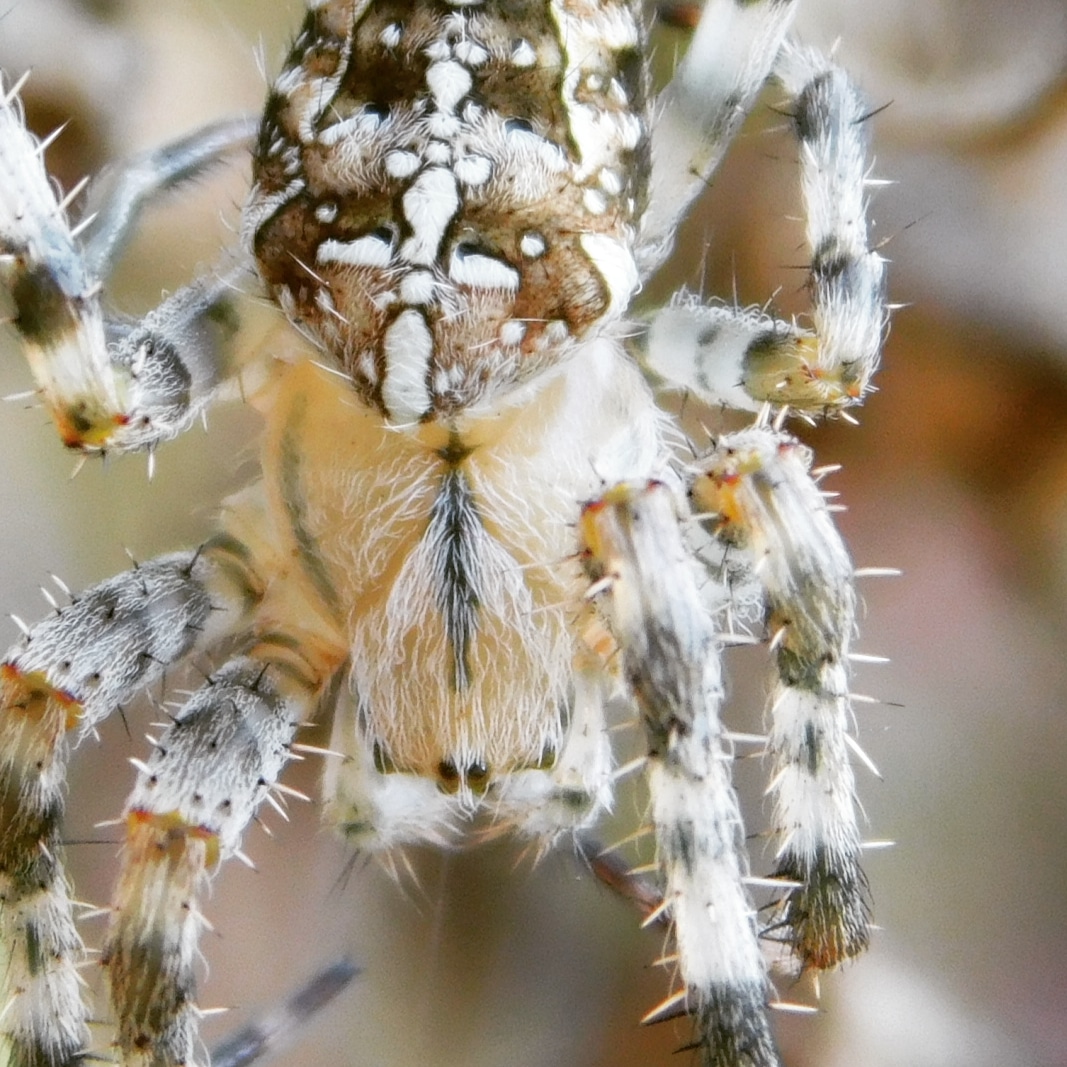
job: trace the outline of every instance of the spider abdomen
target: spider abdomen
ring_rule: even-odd
[[[312,9],[267,102],[254,163],[254,187],[246,212],[246,225],[261,273],[278,302],[349,374],[361,398],[397,424],[410,425],[494,402],[502,393],[557,363],[600,323],[621,315],[638,283],[632,248],[647,180],[644,73],[638,5],[627,2],[591,5],[571,0],[521,4],[492,0],[468,5],[427,0],[416,4],[323,3]]]

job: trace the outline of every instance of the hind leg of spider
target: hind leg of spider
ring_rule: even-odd
[[[168,192],[196,179],[229,156],[235,156],[249,150],[258,125],[253,117],[240,117],[209,124],[188,135],[125,160],[115,173],[93,186],[85,212],[84,257],[88,269],[99,279],[109,275],[145,208]]]
[[[211,1067],[247,1067],[259,1061],[276,1055],[291,1044],[299,1030],[340,995],[359,974],[361,970],[347,958],[341,958],[323,969],[302,985],[282,1004],[226,1038],[212,1049],[210,1059]]]
[[[61,823],[64,805],[64,779],[69,750],[115,709],[161,678],[168,666],[241,627],[260,591],[238,546],[221,538],[197,551],[165,556],[138,566],[83,593],[32,629],[7,654],[0,668],[0,937],[9,957],[3,972],[5,1010],[0,1027],[14,1065],[75,1063],[85,1049],[85,1014],[76,969],[84,951],[75,924],[62,862]]]
[[[798,5],[796,0],[705,0],[688,49],[672,80],[656,101],[657,118],[651,132],[652,167],[648,207],[642,222],[637,258],[642,277],[647,279],[669,254],[678,225],[697,196],[705,189],[772,70]]]

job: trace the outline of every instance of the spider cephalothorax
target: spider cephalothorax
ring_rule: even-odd
[[[126,841],[105,949],[122,1062],[165,1065],[199,1061],[194,973],[201,889],[277,784],[299,724],[324,703],[334,722],[325,783],[327,816],[356,847],[381,854],[411,842],[458,843],[487,825],[543,846],[591,825],[612,800],[611,709],[621,695],[643,723],[663,915],[674,927],[679,987],[662,1008],[692,1013],[704,1062],[718,1066],[774,1064],[760,933],[785,942],[801,967],[830,968],[866,946],[868,924],[849,756],[847,663],[854,622],[851,566],[810,470],[810,454],[782,428],[790,407],[812,415],[840,410],[864,396],[884,332],[883,266],[867,241],[863,101],[839,69],[785,39],[795,4],[781,0],[708,0],[675,80],[651,102],[643,5],[633,0],[317,0],[269,94],[254,142],[252,188],[244,212],[245,255],[284,317],[266,350],[237,355],[234,269],[190,283],[136,324],[109,314],[100,289],[143,200],[249,143],[247,122],[224,123],[139,159],[100,210],[72,229],[44,173],[11,89],[0,107],[0,261],[39,389],[69,447],[90,452],[150,449],[183,430],[236,375],[264,420],[260,480],[226,504],[219,534],[195,550],[162,557],[92,588],[27,633],[0,667],[0,930],[11,954],[3,1030],[16,1064],[72,1064],[84,1054],[86,1013],[74,971],[82,952],[60,863],[62,777],[69,744],[191,652],[227,649],[228,659],[182,707],[144,764],[125,813]],[[799,143],[809,227],[813,329],[683,294],[640,326],[626,318],[635,294],[668,252],[676,226],[770,75],[784,87]],[[719,650],[741,625],[766,627],[777,671],[767,748],[773,771],[779,902],[762,930],[744,889],[747,863],[722,724]],[[750,430],[716,437],[704,455],[680,457],[648,380],[757,415]]]

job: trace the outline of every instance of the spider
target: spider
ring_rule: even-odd
[[[327,819],[356,850],[388,857],[409,844],[451,845],[508,832],[541,853],[563,837],[584,835],[610,805],[617,776],[608,730],[620,702],[640,720],[658,881],[646,919],[669,924],[674,989],[649,1017],[693,1016],[693,1047],[709,1067],[778,1063],[766,1009],[771,995],[761,940],[781,942],[799,969],[829,969],[863,951],[870,933],[852,774],[848,669],[854,625],[853,569],[804,446],[784,428],[788,416],[843,415],[867,393],[886,325],[883,262],[866,235],[866,103],[841,69],[790,40],[791,0],[706,0],[674,80],[650,98],[645,10],[637,0],[308,0],[306,18],[257,123],[223,122],[131,161],[72,225],[21,119],[17,85],[6,87],[0,112],[0,261],[18,335],[65,447],[89,455],[156,450],[236,387],[263,416],[260,480],[225,503],[217,534],[196,548],[160,556],[66,600],[7,653],[0,670],[0,931],[9,954],[1,1028],[14,1064],[72,1064],[86,1054],[88,1016],[76,972],[84,954],[62,865],[63,776],[70,750],[108,715],[191,655],[212,654],[220,664],[155,737],[120,821],[126,839],[103,952],[117,1024],[115,1054],[127,1065],[202,1063],[195,975],[203,891],[262,803],[277,805],[300,725],[323,711],[333,718],[323,789]],[[810,254],[811,327],[685,293],[638,322],[630,314],[635,295],[667,257],[677,227],[770,77],[781,86],[798,143]],[[240,251],[136,321],[111,313],[102,297],[110,270],[144,203],[251,143],[253,167]],[[768,738],[776,854],[769,911],[756,912],[729,762],[736,739],[720,723],[721,648],[767,634],[775,667]],[[705,407],[751,413],[751,425],[692,451],[655,396],[681,389]],[[250,342],[235,313],[251,287],[273,301]],[[645,888],[625,871],[616,879],[635,897]]]

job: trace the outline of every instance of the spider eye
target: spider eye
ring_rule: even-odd
[[[456,764],[451,760],[446,759],[439,762],[437,769],[439,781],[439,788],[446,793],[454,793],[459,790],[461,776]]]

